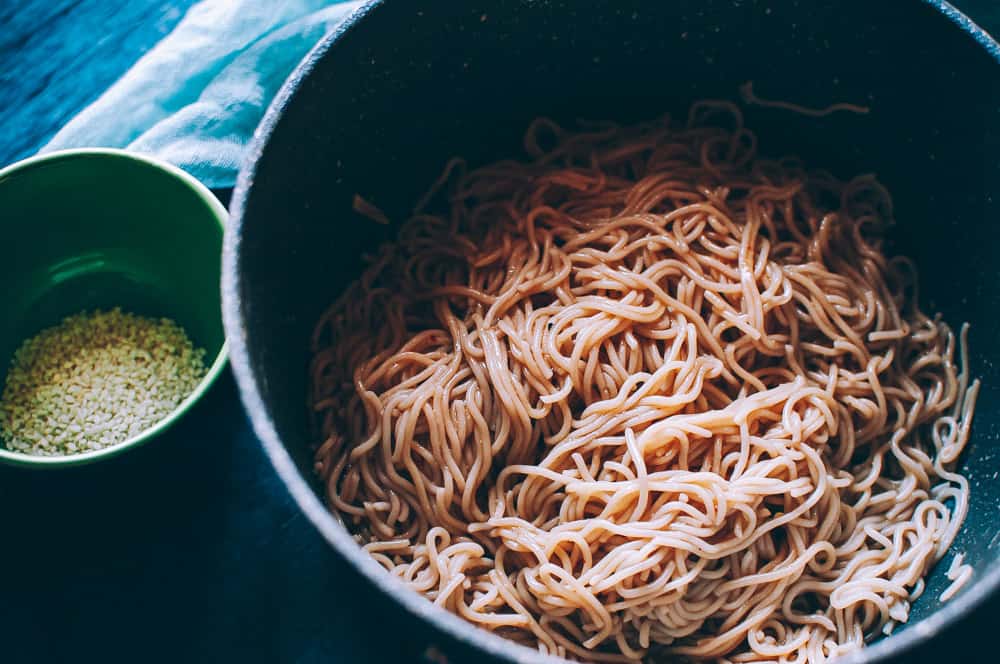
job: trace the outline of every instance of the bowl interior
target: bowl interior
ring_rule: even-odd
[[[0,173],[0,230],[5,240],[0,246],[0,289],[5,295],[5,324],[0,327],[0,386],[3,382],[13,353],[25,339],[79,311],[118,307],[141,315],[172,318],[183,327],[197,347],[204,348],[209,365],[221,354],[225,340],[218,287],[224,211],[209,193],[175,169],[117,151],[82,151],[53,154],[33,159]],[[33,457],[3,451],[28,463]],[[72,461],[87,454],[64,458]]]
[[[375,4],[348,30],[315,55],[292,97],[280,100],[269,138],[252,170],[244,172],[234,200],[235,234],[225,270],[237,310],[229,319],[246,337],[234,349],[234,363],[247,369],[240,387],[260,396],[265,410],[255,419],[266,446],[283,446],[298,468],[282,473],[294,490],[308,483],[322,500],[322,489],[312,476],[312,445],[304,409],[308,338],[315,319],[360,271],[360,256],[395,232],[351,213],[352,198],[359,193],[399,221],[452,155],[465,155],[473,164],[520,154],[520,137],[531,118],[544,114],[569,123],[577,119],[633,121],[672,112],[680,118],[691,101],[706,97],[738,98],[738,86],[751,79],[758,95],[819,107],[842,101],[871,106],[869,115],[842,113],[815,119],[773,109],[747,108],[746,124],[757,133],[764,154],[794,154],[844,176],[874,171],[894,195],[897,222],[891,251],[911,255],[919,265],[924,308],[942,313],[953,326],[971,322],[972,371],[984,381],[970,444],[962,464],[972,483],[971,509],[953,550],[964,552],[978,579],[995,570],[1000,533],[997,441],[1000,437],[1000,281],[995,251],[1000,239],[1000,72],[995,45],[936,3],[800,2],[795,0],[662,2],[603,0],[580,7],[577,3],[492,0],[472,6],[442,2]],[[903,632],[939,610],[949,556],[932,574]]]

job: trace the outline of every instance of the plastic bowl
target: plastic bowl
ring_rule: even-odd
[[[0,462],[22,466],[51,467],[77,465],[105,459],[141,445],[170,427],[205,393],[226,365],[226,348],[219,295],[220,259],[226,210],[206,187],[177,167],[143,156],[112,149],[76,149],[33,157],[0,170],[0,291],[5,295],[4,325],[0,326],[0,390],[14,352],[25,339],[77,312],[117,307],[140,315],[171,318],[183,327],[196,346],[205,349],[210,368],[195,390],[162,420],[138,435],[101,450],[62,456],[35,456],[0,448]]]

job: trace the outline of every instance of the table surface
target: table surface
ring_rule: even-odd
[[[295,506],[258,445],[240,405],[234,381],[229,373],[175,430],[143,448],[95,466],[59,471],[30,471],[0,467],[0,570],[0,662],[244,660],[255,662],[417,661],[432,642],[455,662],[484,660],[432,632],[364,583],[333,554]],[[99,94],[176,24],[194,0],[0,0],[0,165],[33,153],[70,117]],[[1000,596],[905,661],[909,663],[935,662],[946,656],[979,661],[996,648],[991,630],[1000,616]],[[993,0],[955,2],[988,29],[1000,35],[1000,6]]]

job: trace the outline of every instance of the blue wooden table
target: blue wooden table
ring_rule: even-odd
[[[0,468],[0,660],[4,664],[47,662],[183,662],[206,661],[299,662],[414,661],[434,642],[455,661],[482,661],[415,622],[359,580],[336,558],[298,511],[261,452],[239,404],[233,379],[227,375],[177,429],[149,446],[94,467],[42,472]],[[0,0],[0,165],[33,153],[66,121],[101,92],[174,26],[194,0]],[[996,661],[995,626],[1000,618],[1000,597],[905,662],[923,664],[950,658],[960,661]],[[1000,5],[993,0],[966,0],[957,4],[994,33],[1000,33]]]

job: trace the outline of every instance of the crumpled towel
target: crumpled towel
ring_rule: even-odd
[[[90,146],[119,147],[156,156],[177,165],[215,189],[233,186],[249,140],[267,107],[284,80],[310,49],[363,3],[325,0],[204,0],[191,8],[174,30],[142,58],[122,78],[58,132],[41,151]]]

